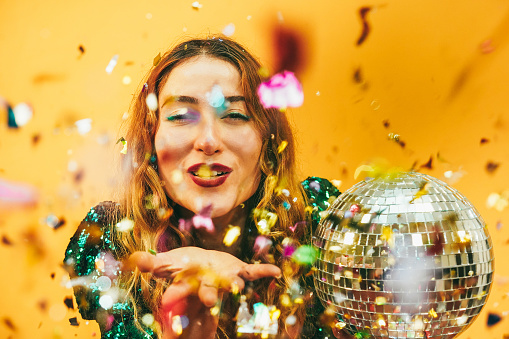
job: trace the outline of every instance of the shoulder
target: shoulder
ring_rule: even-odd
[[[310,176],[301,183],[308,200],[308,205],[311,210],[312,219],[317,222],[320,220],[320,213],[326,210],[330,205],[341,193],[332,183],[332,182],[324,178]]]
[[[116,203],[112,201],[103,201],[90,209],[83,221],[104,224],[108,223],[119,215],[120,211],[120,204]]]

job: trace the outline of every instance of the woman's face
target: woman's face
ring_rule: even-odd
[[[187,60],[173,69],[161,90],[158,98],[160,115],[159,127],[154,138],[160,178],[165,182],[164,188],[171,199],[179,205],[197,214],[202,208],[212,204],[212,217],[224,216],[253,195],[258,187],[261,175],[258,164],[262,145],[261,136],[255,127],[251,112],[247,111],[240,82],[240,74],[232,64],[222,60],[205,56],[197,56]]]

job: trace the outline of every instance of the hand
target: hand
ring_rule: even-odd
[[[153,255],[146,252],[136,252],[131,255],[126,263],[127,267],[138,267],[141,272],[149,272],[157,277],[174,279],[164,293],[161,302],[161,312],[168,315],[163,328],[171,328],[171,320],[173,316],[186,314],[192,324],[197,324],[201,326],[197,333],[206,331],[214,337],[218,319],[211,318],[209,308],[216,304],[220,293],[234,289],[243,290],[246,281],[252,281],[267,277],[277,277],[281,275],[280,269],[276,266],[269,264],[248,264],[228,253],[194,247],[182,247],[170,251]],[[196,321],[196,317],[202,317],[201,321]],[[191,333],[194,329],[189,329],[185,331]]]

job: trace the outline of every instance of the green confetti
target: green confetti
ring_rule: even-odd
[[[303,245],[298,248],[292,255],[292,259],[299,264],[304,265],[311,265],[316,261],[318,254],[318,253],[317,249],[310,245]]]
[[[157,253],[155,250],[151,249],[150,249],[147,251],[153,255],[156,255]]]

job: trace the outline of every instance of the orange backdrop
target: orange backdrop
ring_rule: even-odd
[[[0,95],[13,106],[24,101],[33,107],[34,117],[28,124],[16,130],[7,128],[7,111],[0,107],[0,178],[32,185],[39,191],[38,204],[32,208],[0,209],[0,256],[3,272],[0,282],[0,335],[12,338],[62,338],[99,336],[97,324],[81,320],[77,311],[66,308],[62,300],[73,293],[62,285],[67,276],[60,265],[68,240],[90,207],[109,198],[119,174],[114,170],[122,147],[114,144],[120,136],[119,127],[133,94],[158,53],[187,36],[220,32],[229,24],[234,23],[233,37],[250,48],[271,71],[275,70],[278,53],[274,46],[274,30],[281,29],[297,32],[304,48],[303,68],[297,73],[306,93],[304,106],[289,111],[297,133],[302,177],[314,175],[341,180],[343,191],[355,183],[354,172],[359,165],[378,157],[405,168],[415,168],[448,182],[470,199],[487,222],[495,246],[496,274],[491,295],[479,318],[460,338],[500,338],[509,333],[509,266],[504,261],[509,255],[509,210],[489,208],[486,203],[489,194],[509,191],[509,81],[509,3],[504,0],[391,0],[355,1],[259,0],[255,1],[201,0],[201,8],[193,9],[192,0],[119,1],[1,0],[0,6]],[[362,32],[360,7],[370,7],[366,17],[369,30],[363,43],[357,44]],[[92,119],[92,130],[84,135],[79,134],[73,122],[86,118]],[[66,224],[54,231],[45,221],[50,214],[62,218]],[[492,327],[486,326],[488,312],[499,314],[504,319]],[[119,62],[110,75],[104,69],[115,54]],[[68,319],[76,316],[80,326],[70,326]],[[399,143],[387,137],[390,133],[399,134]],[[447,171],[453,174],[453,180],[444,177]]]

